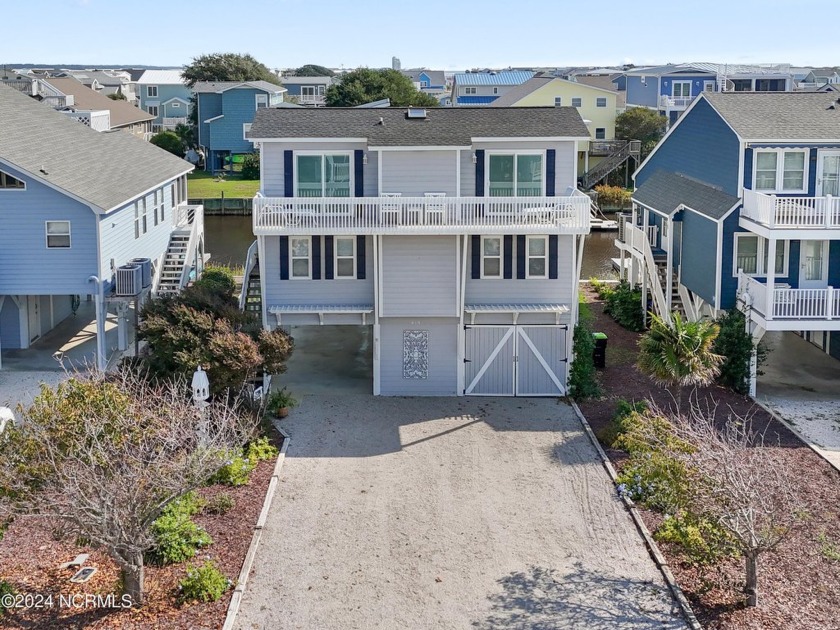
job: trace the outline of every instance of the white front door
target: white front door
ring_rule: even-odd
[[[41,336],[40,315],[40,296],[27,296],[28,324],[28,335],[30,343],[36,340]]]
[[[801,243],[799,288],[806,289],[817,289],[826,288],[828,284],[828,258],[829,242],[817,240],[803,240]]]
[[[819,151],[818,155],[816,196],[822,196],[831,195],[836,197],[840,197],[840,151],[836,150],[830,151]]]

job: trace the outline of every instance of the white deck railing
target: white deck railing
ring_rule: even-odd
[[[173,129],[180,124],[186,125],[188,120],[187,117],[163,117],[161,125],[164,129]]]
[[[793,229],[840,229],[840,197],[827,196],[819,197],[779,197],[745,189],[744,192],[742,216],[750,219],[768,228]]]
[[[772,300],[768,299],[768,286],[742,273],[739,277],[739,290],[749,294],[751,307],[767,320],[825,320],[840,319],[840,291],[829,286],[823,289],[806,289],[792,288],[785,286],[774,287]]]
[[[655,312],[669,324],[671,320],[667,305],[664,289],[660,282],[656,262],[654,261],[649,236],[642,228],[635,226],[628,219],[623,226],[621,242],[629,247],[630,253],[636,257],[642,259],[645,272],[651,292]]]
[[[190,271],[195,267],[196,277],[199,271],[199,245],[204,233],[204,222],[203,205],[190,205],[182,203],[176,207],[175,223],[177,228],[189,229],[189,239],[187,245],[185,259],[179,286],[184,287],[188,284]]]
[[[253,205],[253,229],[255,235],[284,234],[309,234],[315,230],[341,234],[380,234],[417,233],[456,234],[476,232],[489,233],[524,233],[533,232],[588,233],[590,226],[590,197],[576,191],[570,196],[554,197],[394,197],[318,198],[268,198],[256,195]]]
[[[660,108],[666,109],[681,110],[685,110],[698,95],[684,97],[682,96],[672,96],[662,95],[660,98]]]

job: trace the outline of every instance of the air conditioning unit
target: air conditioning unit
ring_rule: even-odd
[[[136,296],[142,291],[143,271],[141,265],[132,264],[120,266],[116,271],[116,296]]]
[[[139,265],[142,270],[142,287],[146,288],[152,285],[152,262],[150,258],[135,258],[128,261],[128,265]]]

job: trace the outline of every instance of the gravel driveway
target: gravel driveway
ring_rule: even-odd
[[[685,626],[659,573],[570,407],[551,399],[377,398],[365,395],[308,396],[283,424],[292,440],[237,621],[238,627],[247,629],[304,628],[405,628],[681,628]]]

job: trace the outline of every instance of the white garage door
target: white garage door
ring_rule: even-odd
[[[566,326],[498,326],[465,326],[465,395],[516,396],[561,396],[566,394]]]

